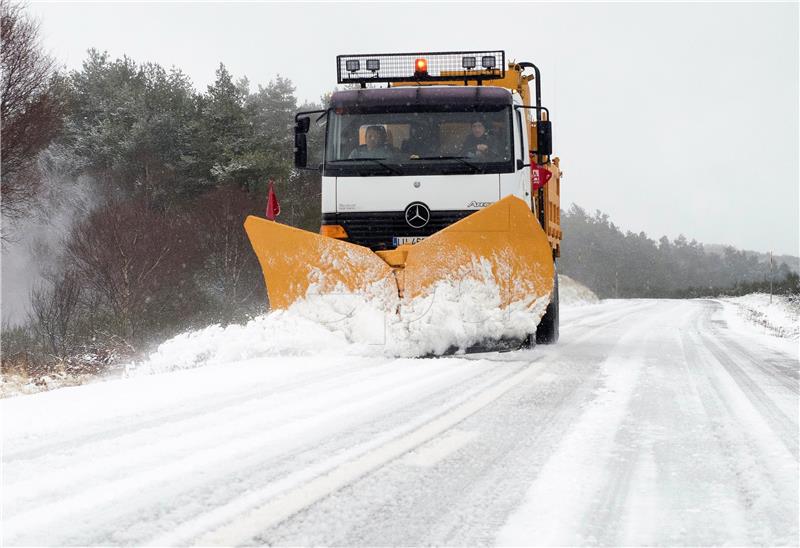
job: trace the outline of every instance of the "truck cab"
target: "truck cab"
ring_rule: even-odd
[[[512,63],[506,75],[504,52],[463,52],[459,76],[470,70],[463,67],[479,58],[487,66],[462,81],[453,79],[454,71],[439,62],[439,73],[431,74],[427,67],[437,60],[437,54],[398,54],[416,57],[414,74],[383,76],[372,68],[396,60],[369,56],[341,56],[337,61],[341,83],[358,83],[360,88],[334,92],[326,111],[298,114],[299,121],[313,114],[325,125],[325,145],[321,173],[322,214],[321,233],[378,251],[414,243],[511,194],[528,203],[543,225],[553,224],[549,233],[556,257],[560,240],[557,211],[547,220],[547,197],[532,181],[555,173],[553,188],[558,186],[558,166],[536,150],[537,127],[549,129],[549,122],[542,123],[548,109],[531,105],[527,82],[520,67]],[[309,125],[307,121],[296,127],[296,164],[302,168],[306,158],[304,134]],[[369,76],[360,76],[366,66],[370,67]],[[382,82],[386,87],[367,87]],[[559,189],[554,188],[556,204]]]

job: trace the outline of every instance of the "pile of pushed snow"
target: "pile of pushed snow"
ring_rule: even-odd
[[[560,305],[573,306],[578,306],[590,304],[596,304],[601,301],[594,292],[584,285],[565,275],[559,275],[559,297]]]
[[[798,319],[800,312],[800,299],[796,296],[791,297],[785,296],[772,296],[761,293],[756,293],[743,296],[724,298],[720,300],[737,306],[739,316],[750,322],[763,327],[774,335],[781,337],[795,340],[800,338],[800,326]]]
[[[379,287],[373,295],[333,294],[309,295],[286,310],[272,312],[258,317],[243,325],[213,326],[200,330],[184,333],[165,342],[143,362],[130,366],[128,372],[158,372],[240,361],[263,356],[302,355],[376,355],[410,357],[444,353],[451,350],[461,351],[487,340],[506,338],[522,338],[534,331],[547,306],[547,296],[534,302],[514,303],[507,307],[501,307],[500,289],[490,276],[491,266],[482,263],[471,266],[478,277],[458,277],[458,282],[440,281],[427,296],[397,304],[388,301]]]
[[[349,353],[355,350],[340,334],[328,329],[324,325],[285,311],[277,311],[254,318],[243,325],[233,324],[225,327],[214,325],[198,330],[185,332],[164,342],[143,362],[129,365],[127,373],[153,373],[240,361],[267,355],[300,356],[318,354],[322,349],[334,353]]]

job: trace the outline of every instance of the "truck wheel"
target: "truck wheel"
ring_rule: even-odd
[[[559,297],[557,269],[556,268],[552,297],[540,322],[536,330],[535,339],[536,344],[553,344],[557,342],[559,337]]]

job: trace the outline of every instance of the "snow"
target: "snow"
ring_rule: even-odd
[[[780,295],[771,296],[763,293],[753,293],[745,296],[721,299],[721,301],[735,305],[739,316],[749,322],[759,327],[763,333],[797,341],[800,336],[800,297],[796,296],[792,297]],[[735,317],[728,317],[732,321],[736,321]]]
[[[615,357],[605,360],[601,367],[603,386],[542,469],[535,483],[531,486],[526,503],[519,507],[499,533],[497,539],[498,545],[516,545],[522,543],[533,545],[553,545],[558,544],[581,545],[597,543],[597,538],[580,536],[580,513],[591,509],[593,494],[601,489],[607,477],[607,470],[616,447],[614,436],[624,419],[641,371],[641,361],[634,358]],[[591,452],[586,451],[587,444],[593,448]],[[564,519],[572,515],[577,519]],[[631,333],[629,338],[639,335]]]
[[[133,364],[127,369],[130,374],[159,372],[233,362],[261,356],[317,355],[321,353],[338,355],[411,357],[442,354],[451,349],[463,350],[482,341],[507,337],[521,338],[534,331],[549,301],[545,297],[531,303],[513,303],[505,308],[501,307],[498,286],[487,276],[483,279],[463,278],[458,283],[442,281],[435,285],[430,293],[419,298],[401,301],[396,307],[387,308],[385,290],[380,286],[361,295],[345,293],[317,295],[312,288],[307,297],[284,311],[276,311],[257,317],[244,325],[214,326],[182,334],[160,345],[157,350],[142,363]]]
[[[797,297],[773,296],[770,303],[770,295],[757,293],[739,297],[721,298],[715,300],[722,308],[719,320],[737,332],[739,342],[747,346],[760,346],[782,354],[795,354],[798,348],[800,327],[798,316],[800,309],[800,302]],[[770,359],[768,354],[761,359]]]
[[[213,325],[203,329],[183,333],[163,343],[142,363],[129,365],[128,372],[158,373],[180,369],[238,362],[263,356],[314,356],[324,352],[331,355],[349,355],[358,354],[362,347],[350,344],[339,330],[335,329],[336,324],[323,321],[313,321],[301,314],[284,311],[276,311],[254,318],[243,325],[235,324],[224,327]]]
[[[522,351],[408,359],[401,352],[430,350],[432,342],[401,317],[394,326],[406,329],[405,339],[369,340],[376,321],[366,303],[337,298],[259,317],[244,325],[208,328],[175,337],[122,379],[1,400],[3,455],[3,544],[8,545],[585,545],[798,545],[798,354],[796,340],[777,337],[739,316],[740,305],[728,300],[608,300],[596,303],[578,287],[563,305],[560,343]],[[473,300],[424,303],[433,315],[427,328],[462,345],[501,328],[514,311],[494,317],[479,307],[495,296],[469,287]],[[448,324],[453,313],[480,320],[473,327],[457,328]]]
[[[386,415],[389,422],[405,417],[395,411],[443,390],[452,393],[452,401],[469,401],[499,375],[486,375],[486,368],[467,361],[386,361],[327,356],[323,359],[295,358],[262,359],[129,379],[11,399],[3,402],[5,470],[3,496],[7,519],[4,532],[6,544],[120,543],[150,539],[150,544],[179,544],[216,523],[223,524],[254,504],[372,450],[442,414],[442,403],[437,403],[410,422],[403,422],[383,433],[366,431],[354,442],[352,436],[343,436],[334,453],[324,449],[331,432],[344,428],[357,428],[368,418]],[[235,485],[247,484],[253,460],[269,459],[297,451],[312,451],[317,444],[323,445],[317,466],[299,470],[268,489],[250,491],[246,498],[232,500],[230,504],[181,498],[180,492],[244,466],[244,475],[232,478]],[[168,515],[158,518],[160,504],[177,504]],[[191,512],[204,511],[197,524],[188,519]],[[465,390],[452,390],[467,381],[476,385]],[[73,513],[87,513],[81,520],[72,520]],[[142,490],[143,484],[155,487],[151,493]],[[267,466],[260,472],[273,473]]]
[[[773,335],[753,332],[751,324],[727,325],[732,310],[725,306],[709,309],[697,326],[687,321],[682,329],[675,329],[679,313],[692,317],[690,306],[700,301],[676,301],[673,312],[661,306],[661,316],[646,316],[624,334],[600,367],[601,383],[530,485],[522,504],[515,509],[495,538],[497,545],[623,545],[750,544],[797,545],[798,538],[798,356],[797,347],[783,347],[785,353],[773,352]],[[763,299],[748,297],[737,302],[764,304]],[[753,350],[752,358],[740,345],[743,340]],[[665,351],[656,357],[655,340]],[[666,402],[671,398],[681,402],[672,407]]]
[[[581,306],[591,304],[596,304],[601,301],[594,292],[584,285],[566,275],[559,274],[559,299],[561,304],[565,306]]]

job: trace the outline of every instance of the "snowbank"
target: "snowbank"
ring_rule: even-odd
[[[134,364],[128,368],[128,374],[160,372],[233,362],[265,356],[331,355],[410,357],[442,354],[454,349],[458,352],[487,340],[506,338],[523,338],[534,331],[547,306],[548,298],[544,297],[532,303],[512,303],[507,307],[501,307],[500,290],[488,275],[484,279],[462,278],[455,282],[441,281],[428,296],[397,304],[388,303],[380,287],[373,296],[347,294],[309,295],[285,311],[275,311],[256,318],[244,325],[214,326],[182,334],[164,343],[142,363]],[[478,265],[473,271],[491,272],[488,265]]]
[[[768,333],[775,336],[792,340],[800,339],[800,325],[798,318],[800,311],[800,297],[772,296],[771,300],[769,294],[755,293],[743,296],[719,299],[720,301],[734,305],[739,318],[761,327]]]
[[[129,366],[128,374],[160,372],[233,362],[266,356],[342,355],[408,357],[441,354],[453,349],[460,351],[488,339],[522,338],[529,333],[533,333],[547,305],[547,299],[541,299],[531,306],[516,303],[501,309],[498,286],[486,275],[482,279],[466,278],[456,283],[441,281],[430,296],[399,304],[398,310],[388,303],[381,287],[376,287],[373,296],[360,296],[349,294],[310,296],[285,311],[275,311],[256,318],[244,325],[214,326],[182,334],[164,343],[143,362]],[[595,304],[600,301],[591,290],[563,274],[559,278],[560,304],[568,307]],[[489,268],[478,265],[477,271],[488,272]]]
[[[580,306],[590,304],[596,304],[601,301],[594,292],[584,285],[565,275],[559,275],[559,295],[560,305],[569,306]]]
[[[529,308],[518,303],[501,310],[498,288],[489,280],[466,279],[456,283],[440,283],[431,296],[400,305],[398,314],[388,305],[379,287],[371,299],[350,295],[318,296],[299,302],[289,310],[272,312],[255,318],[246,323],[223,327],[216,325],[183,333],[163,343],[144,361],[127,365],[125,374],[129,376],[218,365],[268,356],[298,357],[303,356],[402,356],[409,357],[443,353],[453,349],[463,350],[484,340],[511,337],[521,338],[534,331],[547,303],[542,299]],[[590,289],[562,274],[559,278],[560,304],[567,307],[599,303],[599,299]],[[52,386],[19,385],[6,378],[3,383],[2,397],[63,386],[57,383]],[[83,380],[71,384],[84,384]]]

